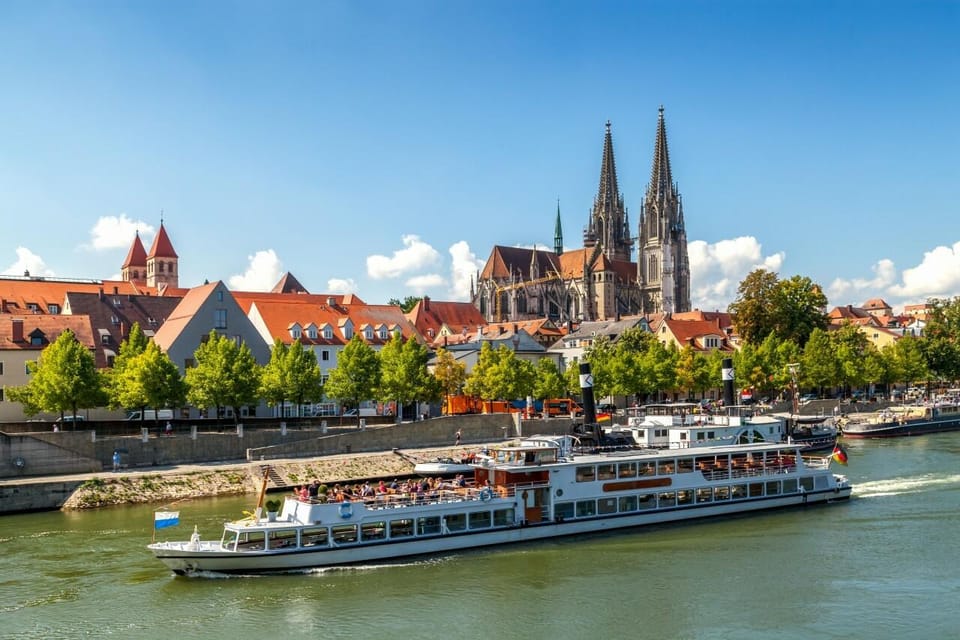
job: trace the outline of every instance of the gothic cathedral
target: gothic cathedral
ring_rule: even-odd
[[[663,111],[660,107],[651,178],[641,210],[638,237],[631,237],[628,213],[618,184],[610,123],[606,125],[598,191],[584,232],[582,249],[563,251],[559,204],[556,216],[553,251],[495,246],[471,291],[473,303],[490,323],[547,318],[559,323],[604,320],[639,314],[680,312],[690,310],[690,275],[681,199],[677,187],[672,181]],[[638,262],[632,262],[634,239],[638,241]]]

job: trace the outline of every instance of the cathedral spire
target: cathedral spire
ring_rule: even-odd
[[[673,191],[673,187],[664,116],[664,107],[660,104],[658,123],[651,176],[649,187],[650,191],[662,198]]]
[[[626,212],[618,184],[614,156],[610,120],[606,125],[598,192],[594,202],[589,222],[584,232],[584,248],[599,246],[607,259],[627,261],[631,260],[632,242],[626,222]]]
[[[618,201],[619,193],[613,149],[611,129],[611,122],[607,119],[601,167],[600,180],[597,197],[597,204],[606,204],[607,207],[615,207]]]
[[[554,253],[558,256],[562,255],[563,251],[563,242],[561,221],[560,212],[559,197],[557,203],[557,212],[555,225],[554,248]]]

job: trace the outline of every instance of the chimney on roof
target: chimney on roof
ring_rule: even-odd
[[[423,299],[423,310],[425,311],[429,311],[429,304],[430,300],[428,296],[424,296]]]
[[[15,343],[20,343],[24,341],[23,319],[15,318],[12,321],[12,341]]]
[[[336,308],[336,301],[334,297],[332,296],[328,296],[326,300],[327,301],[327,305],[331,308]]]
[[[118,287],[119,286],[114,286],[113,289],[113,293],[114,295],[118,295],[119,292]]]
[[[514,323],[512,327],[513,332],[514,334],[518,333],[518,327],[517,323]]]
[[[98,296],[101,301],[104,299],[104,291],[102,287],[98,289]]]

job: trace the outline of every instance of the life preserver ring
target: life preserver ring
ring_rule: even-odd
[[[341,518],[348,519],[352,516],[352,505],[349,501],[345,501],[340,504],[339,509],[339,514]]]
[[[493,494],[492,490],[488,487],[485,487],[480,491],[479,496],[482,501],[486,502],[493,498]]]

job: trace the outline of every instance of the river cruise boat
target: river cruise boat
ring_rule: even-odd
[[[683,451],[660,449],[602,451],[577,449],[577,440],[571,436],[536,436],[497,449],[473,468],[473,482],[463,487],[441,484],[433,491],[411,494],[385,492],[364,500],[335,502],[304,501],[288,496],[276,517],[262,517],[259,506],[256,515],[225,524],[220,539],[203,540],[196,528],[190,540],[155,542],[148,547],[162,563],[179,575],[203,572],[242,574],[286,572],[315,568],[383,562],[403,558],[475,548],[812,504],[842,501],[850,498],[851,486],[846,477],[832,473],[829,458],[802,457],[799,445],[766,443],[715,447]]]
[[[854,413],[843,417],[840,422],[843,437],[853,439],[910,436],[949,431],[960,430],[960,405],[953,403],[932,403],[921,405],[892,406],[879,411],[867,413]]]

